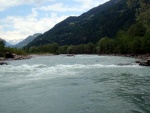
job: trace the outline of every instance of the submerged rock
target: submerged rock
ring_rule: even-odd
[[[67,56],[72,57],[76,56],[73,54],[68,54]]]
[[[137,61],[135,62],[142,66],[150,66],[150,59],[145,60],[147,61]]]
[[[117,65],[122,66],[134,65],[131,63],[120,63]]]
[[[147,64],[149,63],[145,62],[140,62],[139,65],[143,66],[150,66],[150,65]]]
[[[0,62],[0,65],[8,65],[8,63],[6,62]]]

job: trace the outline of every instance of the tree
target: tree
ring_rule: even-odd
[[[150,53],[150,32],[146,33],[146,34],[143,39],[142,42],[142,51],[145,53]]]
[[[2,52],[3,51],[5,46],[5,42],[4,41],[0,39],[0,52]]]
[[[71,45],[67,48],[67,54],[73,54],[74,47],[75,46]]]
[[[141,37],[145,35],[146,29],[141,22],[139,22],[137,23],[132,25],[128,30],[128,35],[132,36],[132,37],[136,36],[140,36]]]
[[[146,27],[147,31],[150,31],[150,0],[127,0],[127,5],[128,3],[129,8],[136,8],[136,18],[137,22],[140,22]]]
[[[94,52],[94,44],[92,43],[87,43],[89,44],[84,44],[84,53],[89,54],[95,53]]]
[[[108,54],[113,52],[114,48],[114,40],[107,37],[103,37],[105,38],[100,39],[99,43],[98,41],[97,53],[101,53]]]

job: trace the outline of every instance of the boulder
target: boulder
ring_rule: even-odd
[[[135,61],[135,63],[141,63],[141,61]]]
[[[150,59],[147,60],[147,65],[150,66]]]
[[[144,66],[150,66],[148,63],[149,62],[140,62],[139,65]]]
[[[12,58],[13,59],[15,57],[12,53],[8,52],[5,54],[5,58]]]

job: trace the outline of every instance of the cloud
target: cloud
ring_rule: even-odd
[[[35,33],[43,33],[48,30],[50,29],[56,24],[63,20],[69,16],[71,16],[70,11],[72,14],[73,15],[77,15],[77,16],[90,9],[91,8],[96,6],[109,0],[100,0],[102,1],[96,0],[74,0],[69,3],[68,4],[69,0],[68,0],[67,4],[65,3],[67,0],[64,2],[61,1],[60,3],[56,2],[56,0],[0,0],[0,11],[3,11],[10,8],[11,7],[27,4],[27,5],[32,4],[32,5],[35,4],[39,6],[32,6],[32,9],[28,9],[33,12],[32,13],[25,16],[10,16],[4,17],[2,20],[0,17],[0,38],[2,38],[10,42],[10,41],[15,40],[16,43],[21,40],[29,36],[29,35],[33,35]],[[46,7],[45,5],[46,2]]]
[[[109,0],[75,0],[73,1],[79,4],[80,4],[81,9],[86,10],[90,9],[91,8],[99,5],[104,3],[108,1]]]
[[[29,36],[29,35],[33,35],[35,33],[43,33],[51,28],[56,24],[61,21],[65,19],[68,16],[62,15],[63,16],[58,16],[57,13],[55,13],[45,14],[45,17],[39,18],[38,17],[38,12],[37,12],[33,9],[31,14],[25,17],[17,16],[9,16],[6,18],[0,21],[0,23],[3,23],[3,25],[1,25],[0,29],[1,33],[0,31],[0,37],[1,37],[8,41],[12,40],[16,40],[16,42],[19,40],[21,40]],[[4,29],[9,29],[7,28],[12,28],[12,30],[4,31]]]
[[[0,11],[2,11],[10,7],[20,5],[22,3],[20,1],[16,0],[0,0]]]
[[[63,12],[82,12],[87,10],[93,7],[98,6],[98,5],[103,3],[109,0],[100,0],[102,1],[96,0],[72,0],[74,1],[74,5],[66,5],[63,3],[56,3],[49,5],[45,6],[41,6],[41,7],[37,9],[39,10],[45,11],[49,11],[60,12],[58,13]]]
[[[67,5],[65,5],[62,3],[56,3],[51,5],[45,6],[43,6],[38,9],[44,11],[48,11],[61,12],[69,12],[76,11],[80,11],[82,10],[76,7],[72,7]]]
[[[0,0],[0,11],[3,11],[11,7],[13,7],[25,4],[41,4],[47,2],[45,1],[53,2],[56,0]]]

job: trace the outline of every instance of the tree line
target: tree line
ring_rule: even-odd
[[[14,53],[18,55],[23,55],[27,54],[24,50],[15,48],[5,47],[5,41],[4,40],[0,40],[0,57],[5,57],[5,55],[7,52]]]
[[[143,54],[150,53],[150,0],[128,0],[126,1],[129,9],[137,11],[136,12],[136,17],[135,21],[126,31],[120,30],[116,33],[116,36],[112,37],[107,37],[109,36],[108,32],[106,37],[100,38],[100,40],[96,43],[91,43],[75,45],[70,45],[60,46],[56,43],[52,43],[47,45],[44,45],[36,47],[36,46],[25,49],[30,53],[46,53],[65,54],[115,54]],[[110,31],[113,31],[113,29],[110,29]],[[93,30],[96,28],[92,28]],[[92,35],[92,33],[89,34]],[[128,19],[130,18],[129,16]]]
[[[35,46],[31,47],[28,49],[26,49],[27,52],[32,53],[44,53],[63,54],[143,54],[150,53],[150,34],[142,23],[138,22],[137,23],[132,25],[127,31],[123,31],[121,30],[117,33],[115,38],[110,37],[106,37],[108,36],[102,38],[96,43],[95,44],[91,43],[76,45],[68,45],[60,46],[56,43],[46,44],[48,45]]]

